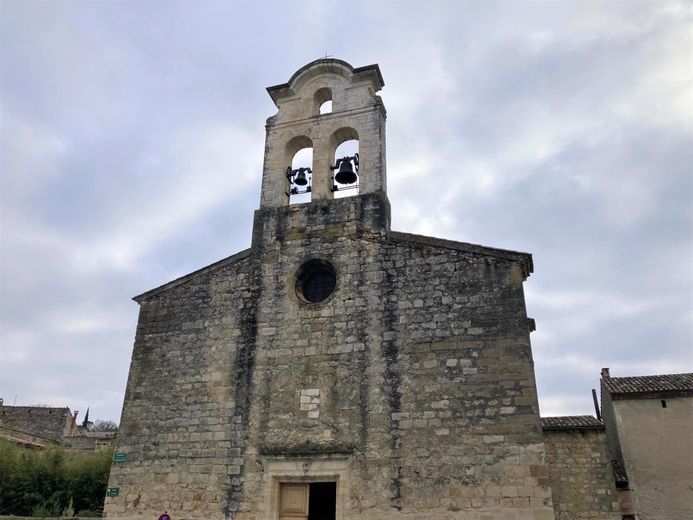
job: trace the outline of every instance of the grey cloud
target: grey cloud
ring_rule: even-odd
[[[388,110],[388,179],[394,228],[534,253],[536,272],[527,283],[527,305],[539,328],[533,338],[542,413],[591,413],[590,388],[596,385],[601,365],[620,375],[693,368],[691,205],[691,112],[683,102],[693,80],[682,64],[691,45],[685,3],[584,3],[348,2],[299,2],[34,4],[4,3],[0,35],[1,136],[0,225],[1,395],[92,410],[93,417],[118,418],[138,309],[130,297],[249,246],[253,210],[258,206],[264,119],[277,111],[263,88],[286,81],[299,66],[328,53],[357,65],[379,62],[387,84],[382,95]]]

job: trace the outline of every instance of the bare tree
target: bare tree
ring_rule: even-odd
[[[118,424],[111,420],[97,420],[90,426],[89,431],[96,432],[118,432]]]

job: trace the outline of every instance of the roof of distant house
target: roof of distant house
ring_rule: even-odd
[[[678,396],[693,395],[693,373],[683,373],[679,374],[674,374],[628,377],[602,377],[602,383],[609,392],[612,398],[641,398],[665,396]]]
[[[578,416],[567,416],[545,417],[541,418],[542,426],[543,430],[604,430],[604,425],[594,417],[589,415],[580,415]]]

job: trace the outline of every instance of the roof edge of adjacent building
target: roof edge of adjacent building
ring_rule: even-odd
[[[542,430],[547,431],[573,431],[577,430],[584,431],[605,431],[605,425],[595,417],[591,415],[576,415],[574,416],[564,416],[542,417],[541,420]]]
[[[70,407],[66,406],[61,406],[39,405],[14,405],[10,404],[0,403],[0,406],[6,408],[20,409],[55,410],[71,413]]]
[[[684,373],[640,376],[624,377],[610,377],[608,369],[603,369],[601,383],[613,400],[626,399],[642,399],[666,397],[682,397],[693,396],[693,373]]]
[[[666,390],[648,391],[624,392],[610,393],[612,400],[639,399],[676,398],[674,397],[693,397],[693,390],[686,389],[684,390]]]

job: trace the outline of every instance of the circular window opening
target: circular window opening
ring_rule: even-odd
[[[327,262],[320,260],[311,260],[303,265],[300,269],[297,277],[296,286],[296,292],[300,299],[309,303],[318,303],[323,301],[331,295],[336,286],[336,273],[333,267]]]

